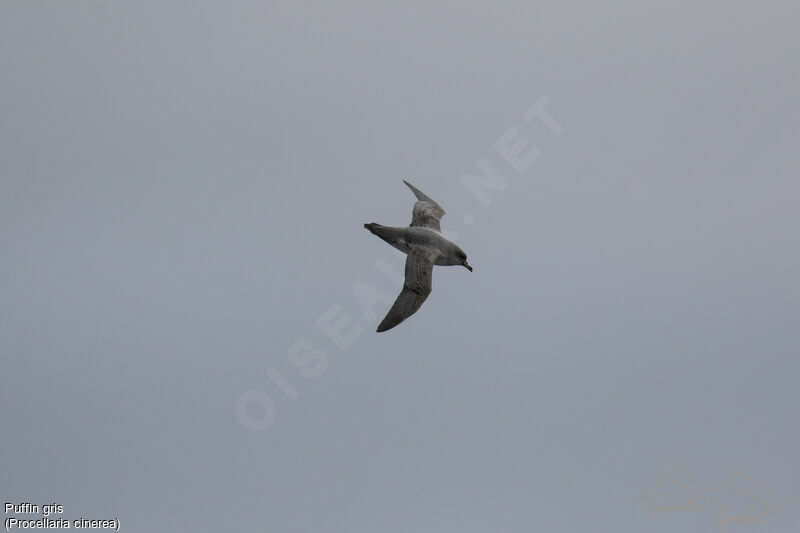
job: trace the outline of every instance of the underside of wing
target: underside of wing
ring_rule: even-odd
[[[440,224],[440,219],[446,213],[437,203],[408,182],[404,180],[404,182],[412,191],[418,199],[413,208],[411,227],[425,227],[433,229],[437,231],[441,231]]]
[[[421,306],[432,290],[432,272],[435,258],[419,250],[411,250],[407,256],[405,268],[405,281],[402,291],[383,320],[378,327],[376,332],[382,332],[395,327],[417,311]]]

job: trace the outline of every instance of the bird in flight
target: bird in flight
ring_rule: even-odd
[[[404,179],[405,184],[412,190],[418,200],[413,207],[412,220],[409,227],[389,227],[374,223],[363,224],[365,228],[399,250],[407,254],[405,266],[405,282],[402,290],[386,316],[377,328],[377,332],[382,332],[395,327],[418,310],[432,290],[432,273],[434,265],[446,266],[453,265],[463,266],[472,272],[472,267],[468,264],[466,253],[457,245],[443,236],[441,232],[440,221],[445,212],[438,204]]]

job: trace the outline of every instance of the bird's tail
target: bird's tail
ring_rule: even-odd
[[[403,230],[403,228],[390,227],[375,223],[368,223],[363,226],[372,233],[388,243],[402,251],[407,252],[400,243]]]
[[[390,227],[375,223],[368,223],[363,226],[377,236],[385,240],[393,238],[395,233],[399,230],[396,228]]]

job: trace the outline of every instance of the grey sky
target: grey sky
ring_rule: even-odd
[[[797,531],[800,524],[800,421],[798,414],[800,294],[800,181],[800,45],[797,2],[558,2],[301,4],[292,2],[3,2],[0,6],[0,400],[0,495],[4,502],[61,503],[66,518],[120,518],[123,531],[414,532],[628,532],[719,531],[711,504],[696,512],[648,513],[647,494],[670,461],[701,483],[720,486],[737,469],[769,489],[783,508],[755,524],[725,525],[725,531]],[[414,199],[401,180],[406,178],[444,207],[443,229],[455,232],[474,269],[436,267],[432,294],[418,313],[386,334],[373,333],[390,303],[378,302],[366,317],[352,289],[357,282],[395,296],[400,289],[375,266],[379,259],[401,272],[403,260],[361,224],[408,225]],[[274,402],[276,418],[265,431],[249,431],[235,414],[237,397],[256,389]],[[518,174],[492,145],[512,126],[542,153],[529,168]],[[484,205],[459,181],[484,158],[509,184]],[[335,304],[364,332],[342,351],[316,323]],[[327,365],[318,377],[304,377],[288,356],[291,345],[305,339],[326,353]],[[565,132],[558,136],[522,114],[542,96]],[[292,400],[267,376],[272,368],[297,392]],[[734,514],[750,501],[721,489]],[[672,485],[671,504],[687,496]]]

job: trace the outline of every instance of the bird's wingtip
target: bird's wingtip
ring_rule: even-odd
[[[405,179],[401,180],[410,188],[418,200],[430,202],[436,204],[436,202],[434,201],[424,193],[417,188],[406,180]]]

